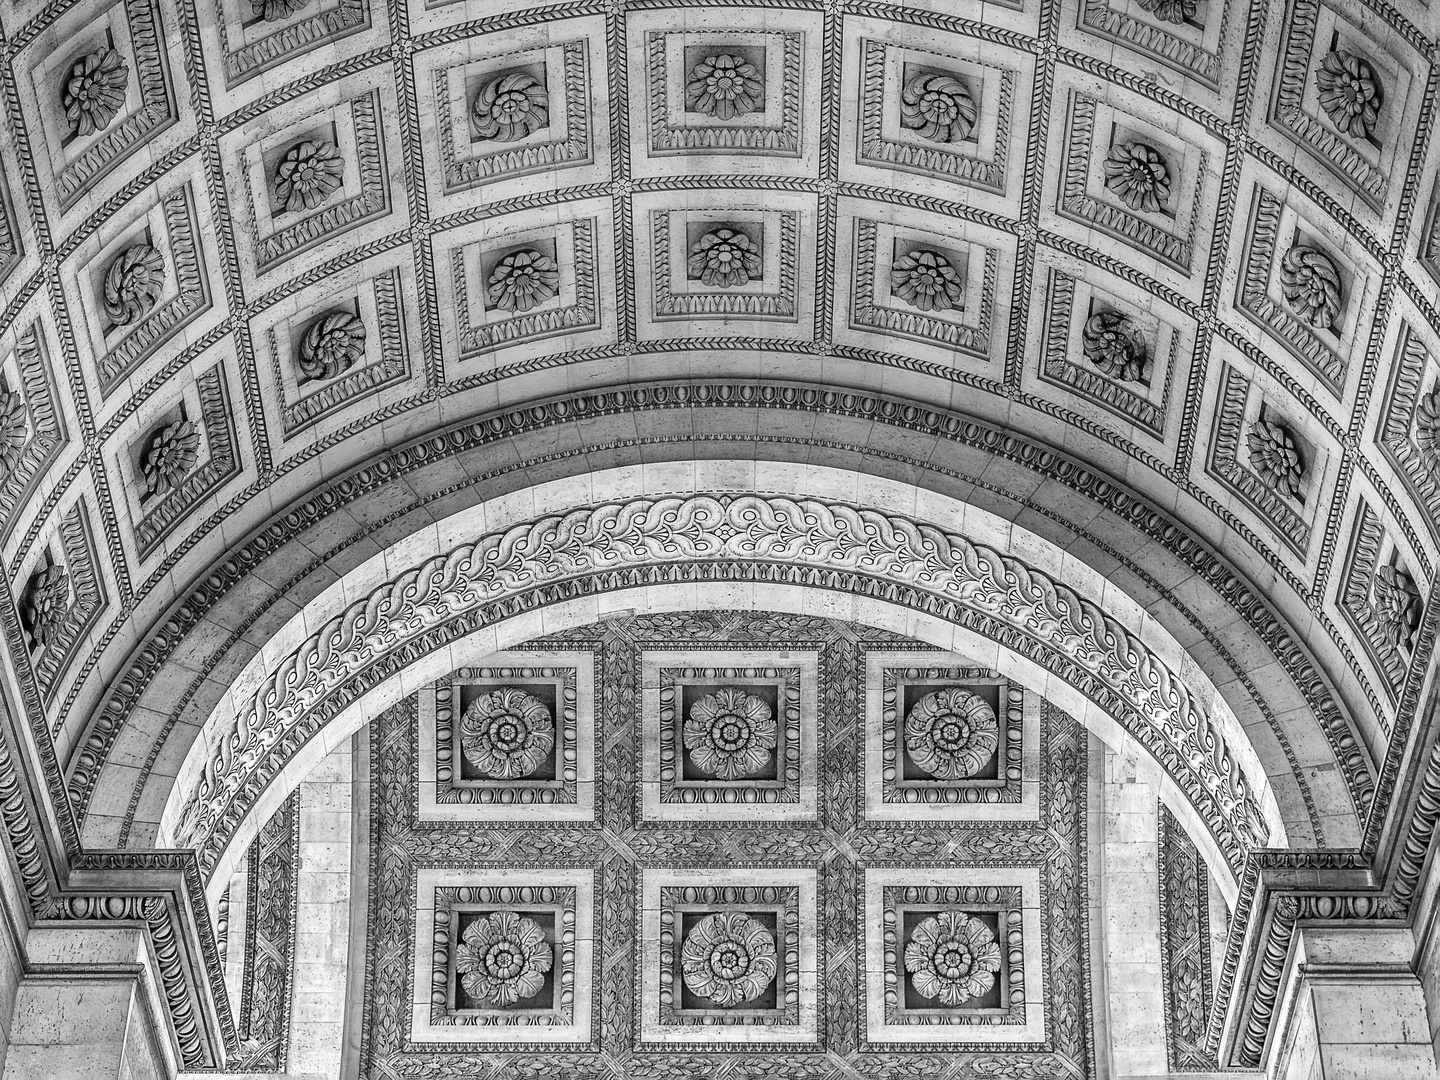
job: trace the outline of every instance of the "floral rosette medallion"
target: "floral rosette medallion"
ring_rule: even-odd
[[[546,939],[543,929],[534,921],[515,912],[501,911],[469,924],[455,953],[455,966],[466,992],[474,999],[485,1004],[503,1008],[539,993],[554,962],[553,947]]]
[[[696,995],[721,1007],[734,1007],[759,998],[775,978],[778,967],[776,943],[769,931],[758,921],[743,912],[730,912],[709,915],[696,924],[685,938],[680,957],[682,977],[687,988]]]
[[[991,759],[998,747],[998,722],[989,704],[977,695],[960,688],[951,688],[926,695],[911,710],[905,721],[904,734],[906,752],[918,767],[941,779],[962,779],[975,775]]]
[[[683,727],[683,741],[694,765],[707,774],[726,781],[754,775],[767,765],[778,743],[779,728],[771,708],[764,700],[739,689],[726,688],[704,697],[693,705]]]
[[[1001,962],[1000,949],[993,932],[982,922],[961,911],[946,911],[924,919],[912,932],[904,952],[904,965],[916,993],[928,1000],[939,1000],[944,1006],[955,1007],[985,994],[993,987]]]
[[[465,710],[460,723],[460,736],[462,752],[469,763],[490,778],[505,780],[524,778],[534,772],[549,755],[555,744],[555,727],[548,708],[535,697],[518,688],[506,687],[491,692],[474,700]]]

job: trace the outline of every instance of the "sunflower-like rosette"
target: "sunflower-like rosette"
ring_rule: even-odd
[[[531,774],[546,760],[555,744],[555,727],[548,708],[537,698],[518,688],[504,687],[475,698],[466,709],[460,721],[461,751],[473,767],[493,779],[509,780],[522,778]]]
[[[686,87],[686,103],[689,110],[727,120],[756,111],[762,107],[764,96],[764,86],[754,65],[736,55],[720,54],[703,58],[689,74]]]
[[[1362,57],[1346,51],[1332,50],[1326,54],[1314,76],[1320,105],[1330,119],[1341,132],[1358,139],[1369,139],[1377,124],[1382,97],[1380,82],[1372,65]]]
[[[904,965],[916,993],[928,1000],[938,1000],[946,1006],[955,1007],[989,992],[1000,969],[1001,953],[994,934],[988,926],[962,911],[950,910],[926,918],[913,929],[904,950]]]
[[[1410,647],[1415,629],[1419,624],[1422,611],[1422,602],[1418,587],[1407,572],[1393,565],[1382,565],[1377,568],[1373,579],[1371,612],[1386,642],[1392,647]]]
[[[998,724],[994,711],[982,697],[961,688],[950,688],[928,694],[913,706],[905,721],[904,734],[906,752],[918,767],[941,779],[961,779],[976,775],[998,750]]]
[[[1342,283],[1338,269],[1329,255],[1317,248],[1307,245],[1295,245],[1290,248],[1282,258],[1279,276],[1282,294],[1287,303],[1302,321],[1315,328],[1326,329],[1333,325],[1340,311],[1342,299]]]
[[[736,688],[725,688],[703,697],[692,705],[683,726],[683,740],[692,762],[702,772],[723,780],[734,780],[755,774],[767,766],[778,743],[779,728],[771,707],[763,699]]]
[[[164,495],[179,485],[196,464],[200,447],[200,433],[191,420],[184,419],[163,426],[153,435],[143,463],[143,472],[147,493],[151,495]]]
[[[1148,373],[1149,353],[1143,337],[1128,314],[1103,309],[1088,318],[1082,332],[1082,351],[1086,359],[1105,375],[1120,381],[1142,382]]]
[[[741,911],[711,914],[696,923],[684,939],[680,959],[683,982],[692,993],[721,1007],[733,1007],[760,998],[775,978],[778,968],[776,943],[773,936],[759,921]]]
[[[496,264],[487,281],[487,294],[491,303],[500,310],[518,313],[524,313],[555,296],[559,286],[559,270],[556,261],[539,251],[528,249],[507,254]]]
[[[59,639],[69,618],[71,588],[67,572],[58,565],[50,564],[35,573],[32,577],[21,607],[22,618],[36,648],[45,648]]]
[[[499,911],[471,923],[465,930],[455,952],[455,969],[467,994],[482,1004],[503,1008],[539,993],[554,962],[554,948],[537,922],[516,912]]]
[[[917,250],[903,256],[891,265],[891,287],[896,296],[922,311],[941,311],[959,308],[963,303],[964,283],[958,272],[940,252],[928,250]]]
[[[527,72],[517,71],[503,74],[483,84],[472,103],[472,115],[477,138],[505,142],[516,141],[548,126],[549,95],[537,78]]]
[[[1293,497],[1300,496],[1304,469],[1303,455],[1293,435],[1286,426],[1278,422],[1259,420],[1251,427],[1246,437],[1252,467],[1268,489]]]
[[[115,118],[124,102],[129,70],[118,51],[102,47],[85,55],[73,64],[65,84],[62,99],[70,129],[77,136],[84,137],[106,128]]]
[[[339,188],[342,182],[343,160],[337,145],[326,140],[302,140],[289,148],[278,163],[275,176],[275,192],[277,200],[286,211],[294,212],[316,208]]]
[[[926,140],[941,143],[957,142],[966,138],[973,129],[978,115],[978,109],[966,85],[954,76],[935,73],[922,73],[909,80],[902,89],[900,103],[900,123]]]
[[[128,246],[109,264],[104,281],[103,304],[107,316],[115,326],[130,325],[147,315],[154,309],[162,294],[164,281],[164,261],[160,251],[147,243]]]
[[[351,368],[363,355],[367,332],[363,322],[354,312],[339,310],[321,315],[310,323],[300,342],[297,363],[300,370],[307,380],[326,380],[335,378]]]
[[[1104,185],[1132,210],[1154,213],[1160,211],[1169,201],[1171,190],[1171,179],[1169,169],[1163,157],[1152,147],[1142,142],[1124,142],[1111,147],[1103,163]]]
[[[705,234],[692,246],[687,264],[690,275],[711,287],[726,288],[747,285],[751,279],[761,276],[761,260],[758,246],[743,232],[728,228],[718,228]]]

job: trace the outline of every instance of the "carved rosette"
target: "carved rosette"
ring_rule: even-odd
[[[531,919],[512,911],[499,911],[469,924],[455,950],[455,968],[467,993],[479,1002],[501,1008],[533,996],[543,988],[545,976],[554,964],[554,949],[541,926]]]
[[[1082,332],[1082,350],[1086,359],[1105,375],[1120,381],[1142,381],[1147,375],[1149,360],[1148,350],[1142,334],[1129,315],[1111,310],[1102,310],[1089,317]]]
[[[1423,606],[1418,588],[1408,573],[1392,565],[1382,565],[1376,569],[1372,587],[1371,612],[1386,642],[1393,647],[1410,647],[1415,629],[1419,624]]]
[[[478,91],[472,104],[472,115],[478,139],[506,142],[515,141],[548,126],[549,94],[537,78],[523,71],[502,74],[484,83]]]
[[[492,271],[486,285],[488,298],[493,305],[503,311],[523,313],[554,297],[558,293],[559,281],[558,266],[554,259],[536,250],[529,249],[510,253],[502,258]]]
[[[471,765],[489,777],[500,780],[520,779],[533,773],[547,758],[555,744],[555,727],[548,708],[540,700],[518,688],[505,687],[476,698],[466,709],[460,721],[460,739],[462,752]]]
[[[316,208],[341,186],[343,161],[338,148],[334,143],[324,140],[302,140],[289,148],[281,159],[277,167],[274,181],[276,198],[286,211],[297,211]]]
[[[959,910],[950,910],[925,919],[914,928],[904,950],[904,964],[916,993],[928,1000],[939,999],[944,1006],[955,1007],[985,994],[993,987],[1001,962],[1000,948],[991,929],[982,922]]]
[[[911,710],[905,721],[904,736],[906,751],[917,766],[943,780],[962,779],[975,775],[998,750],[998,721],[989,704],[979,696],[960,688],[951,688],[926,695]]]
[[[89,53],[74,63],[66,80],[62,98],[67,120],[74,135],[83,137],[105,129],[115,118],[123,104],[130,70],[117,51],[109,48],[101,48]]]
[[[724,912],[710,915],[699,921],[686,936],[681,949],[681,973],[686,987],[694,994],[725,1009],[758,999],[774,980],[778,969],[777,950],[774,936],[758,921],[744,912]]]
[[[0,388],[0,485],[9,479],[18,466],[28,438],[28,410],[23,397],[16,391]]]
[[[978,115],[978,109],[966,85],[954,76],[934,73],[921,73],[906,83],[901,92],[900,117],[902,125],[928,140],[940,143],[958,142],[966,138],[973,129]]]
[[[1419,397],[1416,406],[1415,433],[1414,437],[1423,462],[1432,473],[1440,474],[1440,383],[1429,392]]]
[[[724,120],[729,120],[759,110],[763,107],[764,86],[755,67],[740,56],[721,54],[703,58],[688,74],[686,89],[686,102],[688,109]]]
[[[688,261],[689,273],[709,286],[723,288],[742,286],[761,275],[761,261],[758,247],[743,231],[727,228],[719,228],[706,233],[692,246]]]
[[[112,260],[106,272],[103,295],[104,310],[113,325],[122,326],[133,324],[150,313],[154,309],[162,294],[164,281],[164,261],[160,252],[153,246],[141,243],[128,247]]]
[[[1300,497],[1305,463],[1291,431],[1283,424],[1275,421],[1258,420],[1246,434],[1251,466],[1266,487],[1277,493],[1295,498]]]
[[[1380,82],[1372,65],[1362,57],[1342,50],[1332,50],[1326,54],[1314,75],[1321,107],[1339,130],[1352,138],[1367,139],[1373,134],[1378,118],[1382,97]]]
[[[1141,9],[1152,14],[1160,21],[1178,24],[1195,17],[1200,0],[1137,0]]]
[[[310,323],[300,342],[297,357],[297,366],[307,380],[326,380],[336,378],[354,365],[363,355],[366,333],[363,321],[350,311],[334,311],[322,315]]]
[[[725,780],[732,780],[752,775],[765,767],[778,743],[778,724],[771,708],[765,701],[738,688],[724,688],[704,697],[692,705],[683,726],[683,741],[694,765],[707,774]]]
[[[31,578],[21,606],[22,619],[35,647],[43,649],[57,642],[63,633],[69,619],[71,594],[69,576],[62,567],[52,564],[37,571]]]
[[[1280,274],[1281,291],[1286,301],[1301,320],[1315,328],[1327,329],[1333,325],[1340,311],[1342,299],[1342,284],[1338,269],[1332,259],[1324,252],[1312,246],[1296,245],[1288,250],[1282,259]]]
[[[254,15],[268,22],[278,22],[290,18],[305,8],[311,0],[251,0],[251,7]]]
[[[179,484],[196,465],[200,444],[200,433],[192,421],[185,419],[165,425],[154,432],[144,459],[143,472],[147,493],[153,496],[165,495]]]
[[[1171,178],[1169,169],[1163,157],[1155,148],[1140,142],[1118,143],[1110,149],[1103,163],[1105,186],[1133,210],[1152,213],[1161,211],[1171,196]]]
[[[924,311],[941,311],[959,308],[963,303],[964,283],[957,271],[940,252],[928,250],[918,250],[910,253],[895,261],[891,269],[891,286],[894,294],[912,306]]]

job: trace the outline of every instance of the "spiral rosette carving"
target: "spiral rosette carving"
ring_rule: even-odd
[[[4,483],[17,469],[28,438],[28,410],[22,396],[16,391],[0,388],[0,483]]]
[[[469,924],[455,950],[455,968],[467,993],[481,1003],[503,1008],[539,993],[554,962],[554,948],[537,922],[515,912],[501,910]]]
[[[1342,284],[1338,269],[1332,259],[1324,252],[1312,246],[1296,245],[1288,250],[1282,259],[1280,277],[1282,295],[1299,318],[1312,327],[1327,329],[1333,325],[1340,311],[1342,299]]]
[[[89,53],[74,63],[65,84],[62,101],[72,133],[83,137],[105,129],[115,118],[123,104],[130,70],[117,51],[109,48],[101,48]]]
[[[549,95],[546,89],[537,78],[523,71],[502,74],[482,85],[472,104],[472,114],[477,137],[483,140],[516,141],[548,126]]]
[[[1105,186],[1132,210],[1152,213],[1161,211],[1171,196],[1171,178],[1168,166],[1160,153],[1149,145],[1139,142],[1118,143],[1110,149],[1103,164]]]
[[[462,752],[471,765],[491,778],[505,780],[519,779],[532,774],[546,759],[555,745],[555,727],[548,708],[540,700],[518,688],[508,687],[490,692],[472,701],[461,717],[460,736]]]
[[[911,710],[905,721],[904,736],[906,751],[916,765],[940,779],[964,779],[978,773],[998,750],[998,723],[994,712],[984,699],[962,688],[951,688],[926,695]]]
[[[1301,451],[1289,429],[1279,422],[1260,420],[1253,425],[1246,436],[1252,468],[1268,488],[1278,493],[1299,498],[1305,465]]]
[[[947,259],[937,251],[919,250],[910,253],[893,262],[891,270],[891,287],[895,295],[909,304],[923,311],[940,311],[960,308],[963,303],[964,283],[959,274]]]
[[[685,985],[692,993],[721,1007],[733,1007],[759,998],[775,978],[778,969],[777,950],[774,937],[758,920],[742,912],[728,912],[709,915],[697,923],[685,938],[681,951],[681,972]]]
[[[164,426],[154,433],[144,459],[143,472],[147,493],[153,496],[164,495],[178,485],[197,463],[200,444],[200,433],[191,420],[180,420]]]
[[[1372,65],[1362,57],[1342,50],[1332,50],[1326,54],[1314,75],[1320,105],[1330,119],[1341,132],[1358,139],[1368,139],[1375,130],[1382,98],[1380,82]]]
[[[978,115],[978,109],[966,85],[954,76],[923,72],[906,83],[901,92],[900,117],[902,125],[928,140],[940,143],[958,142],[966,138],[973,129]]]
[[[1159,21],[1179,24],[1195,17],[1200,0],[1137,0],[1141,9],[1154,15]]]
[[[536,250],[523,250],[506,255],[493,269],[487,281],[487,294],[491,303],[500,310],[523,313],[554,297],[558,291],[559,279],[558,264],[551,258]]]
[[[57,642],[63,633],[69,619],[71,594],[69,576],[61,566],[51,564],[36,572],[32,577],[21,607],[23,621],[35,647],[43,649]]]
[[[147,315],[154,309],[162,294],[164,281],[164,261],[160,251],[148,244],[137,244],[126,248],[110,263],[105,276],[103,302],[107,317],[116,326],[130,325]]]
[[[1102,310],[1088,318],[1082,332],[1082,350],[1086,359],[1105,375],[1120,381],[1142,382],[1148,375],[1149,353],[1143,337],[1133,320],[1126,314],[1111,310]]]
[[[277,22],[285,20],[293,16],[302,10],[309,4],[310,0],[251,0],[251,7],[254,15],[263,19],[268,22]]]
[[[347,311],[335,311],[324,314],[310,323],[300,342],[297,363],[302,374],[309,380],[326,380],[338,377],[362,358],[366,339],[364,322],[354,313]]]
[[[763,699],[739,689],[725,688],[704,697],[692,705],[683,726],[683,741],[693,764],[707,774],[726,781],[753,775],[767,765],[778,743],[778,723],[769,705]]]
[[[343,162],[339,149],[334,143],[324,140],[302,140],[288,149],[277,166],[275,178],[275,197],[287,212],[313,209],[324,201],[341,186]]]
[[[1376,570],[1372,585],[1373,598],[1371,612],[1386,642],[1392,647],[1410,647],[1415,629],[1419,624],[1422,611],[1422,602],[1418,586],[1407,572],[1393,565],[1381,565]]]
[[[988,926],[962,911],[950,910],[927,918],[914,928],[904,951],[904,965],[915,991],[926,1000],[938,999],[946,1006],[955,1007],[989,992],[1000,969],[1001,953],[994,934]]]
[[[742,286],[761,276],[761,260],[758,246],[743,232],[728,228],[719,228],[706,233],[692,246],[688,261],[689,274],[709,286],[723,288]]]
[[[702,59],[689,74],[686,87],[686,102],[689,110],[727,120],[761,110],[764,96],[764,86],[754,65],[737,55],[721,54]]]
[[[1422,394],[1417,400],[1414,438],[1423,462],[1431,472],[1440,475],[1440,383],[1428,393]]]

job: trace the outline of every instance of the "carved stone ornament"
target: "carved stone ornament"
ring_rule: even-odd
[[[16,390],[0,389],[0,485],[7,481],[18,467],[28,436],[28,410],[23,398]]]
[[[326,380],[336,378],[354,365],[363,355],[366,338],[366,330],[363,321],[352,312],[340,310],[323,314],[309,324],[299,344],[297,364],[302,374],[309,380]]]
[[[904,950],[904,964],[916,993],[928,1000],[938,999],[945,1006],[954,1007],[985,994],[993,987],[1001,962],[1000,948],[990,927],[962,911],[952,910],[928,917],[914,928]]]
[[[263,19],[268,22],[278,22],[289,18],[296,14],[307,6],[311,0],[251,0],[251,7],[254,15]]]
[[[726,912],[707,916],[696,924],[685,938],[681,951],[681,972],[685,985],[692,993],[721,1007],[733,1007],[759,998],[775,978],[778,968],[776,943],[770,932],[758,921],[744,912]]]
[[[1247,433],[1246,438],[1252,468],[1268,488],[1275,492],[1295,498],[1300,496],[1305,462],[1292,434],[1284,424],[1273,421],[1258,420]]]
[[[778,743],[778,724],[771,708],[765,701],[740,689],[726,688],[704,697],[693,704],[683,726],[683,741],[694,765],[707,774],[725,780],[733,780],[754,774],[766,766]]]
[[[940,143],[958,142],[966,138],[973,129],[978,115],[978,109],[966,85],[954,76],[934,73],[922,73],[911,79],[901,91],[900,116],[902,125],[928,140]]]
[[[1154,15],[1160,21],[1178,24],[1190,19],[1194,18],[1201,0],[1137,0],[1141,9]]]
[[[51,563],[33,575],[21,606],[21,612],[25,626],[36,648],[45,648],[56,642],[63,632],[69,617],[71,589],[68,575],[62,567]]]
[[[1414,631],[1420,621],[1422,606],[1419,590],[1409,574],[1393,565],[1381,565],[1376,569],[1372,589],[1373,596],[1372,613],[1378,624],[1385,641],[1393,647],[1410,647]]]
[[[686,90],[686,103],[689,110],[727,120],[760,110],[764,100],[764,86],[755,67],[740,56],[724,54],[703,58],[688,74]]]
[[[1426,467],[1434,473],[1440,474],[1440,382],[1428,393],[1420,395],[1416,404],[1415,441]]]
[[[467,926],[455,951],[455,968],[467,993],[474,999],[486,1005],[503,1008],[539,993],[554,962],[554,947],[546,939],[544,930],[532,919],[511,911],[498,911]]]
[[[483,140],[515,141],[548,126],[548,93],[538,79],[528,73],[521,71],[502,74],[481,85],[472,105],[472,113],[477,137]]]
[[[1334,262],[1326,253],[1312,246],[1297,245],[1290,248],[1282,259],[1280,277],[1282,295],[1299,318],[1312,327],[1327,329],[1333,325],[1341,307],[1342,297],[1340,275]]]
[[[554,297],[557,293],[559,284],[558,266],[554,259],[536,250],[528,249],[511,253],[502,258],[492,271],[487,282],[487,294],[491,303],[503,311],[523,313]]]
[[[277,166],[275,178],[275,195],[286,211],[297,211],[316,208],[341,186],[343,162],[338,148],[334,143],[324,140],[302,140],[288,149]]]
[[[65,84],[63,98],[67,121],[73,134],[84,137],[105,129],[114,119],[123,105],[129,70],[117,51],[109,48],[101,48],[91,52],[74,63]]]
[[[1118,143],[1110,149],[1103,164],[1105,186],[1133,210],[1152,213],[1160,211],[1168,201],[1171,193],[1171,179],[1169,169],[1162,155],[1151,146],[1140,142]]]
[[[466,709],[460,721],[460,737],[462,752],[471,765],[493,779],[510,780],[529,776],[545,761],[555,744],[555,727],[548,708],[535,697],[517,688],[507,687],[493,691],[475,699]]]
[[[1380,82],[1372,65],[1362,57],[1342,50],[1329,51],[1314,74],[1320,105],[1330,119],[1341,132],[1358,139],[1368,139],[1374,131],[1382,99]]]
[[[1085,358],[1105,375],[1120,381],[1141,381],[1146,377],[1149,363],[1148,349],[1141,333],[1129,315],[1111,310],[1102,310],[1089,317],[1082,332],[1082,348]]]
[[[143,470],[147,493],[153,496],[164,495],[177,486],[196,464],[200,445],[200,434],[193,422],[187,419],[164,425],[153,434],[145,456]]]
[[[159,301],[164,285],[164,261],[160,252],[153,246],[142,243],[127,247],[111,261],[105,276],[103,299],[105,311],[112,324],[119,326],[129,325],[148,315]]]
[[[910,253],[895,261],[891,269],[891,286],[894,294],[912,306],[924,311],[940,311],[959,308],[963,305],[964,283],[958,272],[943,255],[936,251],[918,250]]]
[[[941,779],[962,779],[975,775],[998,750],[998,721],[989,704],[979,696],[961,688],[951,688],[926,695],[911,710],[904,724],[905,750],[916,765]]]
[[[726,288],[746,285],[751,279],[760,277],[761,263],[759,249],[744,232],[728,228],[719,228],[706,233],[692,246],[688,262],[689,273],[708,286]]]

